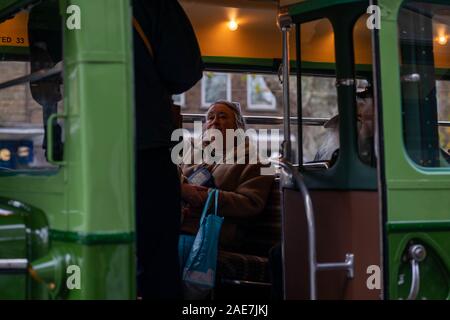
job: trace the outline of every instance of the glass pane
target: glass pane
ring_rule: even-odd
[[[179,94],[177,95],[173,95],[172,97],[174,104],[178,105],[183,107],[185,104],[185,95],[183,94]]]
[[[58,75],[46,79],[14,86],[4,89],[0,89],[0,170],[36,170],[53,169],[56,168],[47,162],[46,153],[46,130],[44,125],[51,114],[63,112],[63,90],[62,77]],[[26,47],[15,47],[12,52],[10,47],[0,47],[0,53],[3,58],[0,62],[0,83],[26,76],[40,70],[49,69],[61,62],[61,38],[45,37],[53,32],[44,33],[36,28],[30,27],[27,34],[34,34],[33,42],[26,43]],[[54,147],[54,160],[62,160],[63,144],[63,122],[54,123],[54,137],[53,141]],[[34,21],[28,22],[28,16],[19,20],[24,22],[25,31],[28,25],[33,26]]]
[[[207,106],[211,105],[214,101],[221,100],[225,100],[229,99],[229,86],[228,75],[223,73],[206,72],[203,77],[202,84],[202,90],[203,98],[202,105]]]
[[[340,145],[339,140],[339,120],[338,113],[337,92],[335,84],[335,78],[331,78],[314,76],[302,76],[302,110],[304,118],[322,119],[326,122],[322,125],[303,125],[303,157],[304,163],[319,161],[328,161],[332,160],[333,164],[337,160],[338,150]],[[292,84],[296,86],[295,79]]]
[[[303,118],[312,118],[314,125],[303,125],[303,163],[318,162],[326,162],[331,166],[337,161],[339,146],[339,123],[336,81],[335,76],[328,76],[304,75],[302,78],[302,108]],[[334,34],[332,26],[329,20],[325,19],[321,19],[306,23],[301,25],[302,37],[302,65],[304,70],[313,69],[326,70],[326,73],[333,74],[335,69],[335,65],[326,62],[335,61],[334,56],[335,55]],[[291,101],[292,99],[292,93],[295,93],[293,108],[297,105],[296,98],[296,90],[297,85],[295,77],[291,81]],[[322,61],[320,57],[324,57]]]
[[[450,92],[450,81],[437,80],[437,87],[438,119],[442,120],[439,129],[439,133],[440,145],[443,151],[450,155]]]
[[[450,46],[448,42],[450,29],[450,6],[427,3],[419,1],[406,2],[399,13],[399,35],[401,51],[401,68],[403,119],[404,123],[403,131],[406,148],[409,155],[417,164],[427,167],[448,167],[450,163],[450,157],[448,153],[449,145],[449,128],[444,126],[450,120],[449,111],[450,97],[449,93],[450,65]]]
[[[355,65],[357,74],[356,99],[356,106],[358,150],[358,154],[361,161],[370,166],[376,166],[375,150],[374,146],[375,126],[375,116],[373,94],[373,82],[371,60],[372,62],[372,52],[371,31],[367,28],[366,24],[369,14],[364,14],[358,20],[355,25],[353,33],[354,39]]]
[[[276,105],[276,98],[274,94],[269,87],[268,81],[271,81],[271,79],[266,79],[267,77],[260,75],[251,75],[247,77],[248,82],[247,85],[247,93],[248,91],[247,101],[249,109],[262,110],[269,109],[275,109]]]
[[[217,100],[227,100],[224,84],[228,83],[229,96],[233,102],[239,103],[242,114],[246,117],[274,117],[272,120],[277,121],[276,117],[282,117],[282,104],[281,106],[282,89],[277,75],[269,74],[233,73],[220,74],[211,72],[205,72],[203,80],[184,94],[186,98],[183,113],[188,114],[193,114],[204,115],[206,112],[204,101],[202,103],[202,93],[211,99],[206,106],[208,107]],[[263,140],[267,143],[261,145],[266,151],[267,157],[274,156],[280,153],[280,148],[283,137],[283,124],[266,124],[260,123],[258,118],[247,119],[246,129],[256,130],[248,133],[257,143]],[[184,121],[183,127],[189,130],[195,136],[193,123]],[[263,128],[268,132],[267,136],[261,133]],[[274,153],[270,152],[271,143],[273,145]],[[211,85],[216,80],[219,84]],[[256,90],[256,97],[251,94]],[[204,91],[211,91],[210,96]],[[253,105],[252,102],[259,102]]]

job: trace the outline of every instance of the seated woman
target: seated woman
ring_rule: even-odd
[[[208,193],[208,188],[212,187],[220,190],[219,197],[219,215],[225,217],[222,227],[220,243],[221,247],[228,250],[235,250],[244,241],[243,234],[239,228],[239,223],[241,219],[255,216],[261,213],[265,206],[274,177],[261,175],[262,164],[251,164],[247,161],[243,164],[226,164],[225,158],[223,163],[206,163],[190,165],[181,165],[184,180],[182,184],[182,198],[187,205],[183,211],[184,215],[181,231],[188,234],[195,234],[198,229],[200,215]],[[223,138],[223,154],[227,157],[236,155],[236,151],[242,142],[247,146],[245,139],[237,143],[232,150],[226,150],[226,129],[240,129],[245,130],[245,123],[238,105],[227,101],[216,101],[209,109],[206,115],[206,121],[204,125],[204,130],[215,129],[219,131]],[[191,177],[201,170],[207,170],[206,176],[210,175],[210,180],[201,182]],[[246,160],[248,160],[248,146],[246,149]]]

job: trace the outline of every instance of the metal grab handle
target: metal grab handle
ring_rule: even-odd
[[[410,259],[412,275],[411,288],[407,300],[414,300],[417,298],[420,288],[420,274],[419,263],[426,258],[426,251],[424,246],[415,244],[411,246],[408,251],[408,255]]]
[[[317,263],[316,245],[315,222],[312,202],[311,197],[301,174],[288,160],[283,158],[281,159],[270,159],[271,162],[281,167],[289,174],[290,178],[293,178],[302,195],[304,201],[308,232],[308,252],[309,262],[310,300],[317,300],[317,284],[316,275],[317,271],[338,270],[347,270],[347,274],[348,278],[353,278],[354,274],[354,255],[347,253],[345,262],[333,263]]]
[[[318,263],[317,265],[317,269],[318,271],[337,270],[346,270],[347,272],[347,277],[351,279],[354,278],[354,254],[350,254],[346,254],[345,262],[337,263]]]
[[[53,149],[53,121],[54,121],[59,118],[63,118],[67,117],[67,114],[61,114],[53,113],[55,114],[51,114],[47,121],[47,146],[48,160],[47,158],[48,163],[58,166],[62,166],[66,165],[66,161],[56,161],[54,160]]]
[[[15,270],[22,271],[27,270],[28,266],[28,260],[26,259],[0,259],[0,270]]]

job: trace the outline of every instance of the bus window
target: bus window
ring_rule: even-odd
[[[450,24],[450,15],[448,5],[433,4],[420,1],[412,1],[404,4],[399,13],[399,37],[401,52],[401,69],[403,120],[403,134],[407,152],[411,159],[418,164],[425,167],[448,167],[450,163],[449,151],[450,147],[450,130],[449,126],[450,114],[449,110],[450,100],[450,46],[449,42]]]
[[[8,20],[0,24],[0,30],[12,30],[13,34],[7,36],[17,41],[14,30],[25,30],[26,36],[18,37],[25,40],[17,44],[0,45],[0,53],[3,58],[0,62],[0,171],[31,170],[42,170],[53,169],[56,167],[47,161],[46,154],[46,132],[44,125],[51,114],[63,112],[62,99],[62,77],[58,74],[31,82],[26,78],[32,75],[45,74],[49,70],[56,70],[61,64],[61,39],[59,31],[41,30],[32,26],[38,25],[39,16],[37,7],[29,13],[19,13],[14,20]],[[62,123],[55,124],[53,129],[53,160],[62,160]]]
[[[184,127],[193,133],[193,121],[204,121],[204,115],[211,104],[218,100],[227,100],[239,103],[242,113],[246,119],[246,125],[247,129],[254,129],[248,131],[249,137],[256,143],[262,139],[265,139],[263,147],[267,146],[266,150],[262,152],[268,157],[279,155],[280,147],[282,140],[282,107],[281,103],[282,89],[277,75],[269,74],[244,73],[234,72],[230,73],[206,71],[203,76],[202,81],[200,81],[190,90],[180,96],[173,97],[175,102],[183,102],[182,107],[182,111],[184,115]],[[267,129],[267,134],[260,135],[260,129]],[[270,150],[276,150],[273,154]]]
[[[374,145],[375,129],[375,115],[373,93],[372,60],[372,52],[371,31],[367,28],[366,24],[369,14],[363,14],[356,22],[353,32],[355,60],[355,68],[357,77],[356,88],[356,104],[358,155],[362,162],[373,167],[376,166],[375,149]]]
[[[180,104],[184,115],[184,127],[192,132],[194,128],[192,122],[196,120],[203,120],[202,116],[210,105],[215,101],[224,99],[239,103],[247,124],[247,129],[255,129],[249,135],[258,141],[265,139],[263,146],[267,146],[266,157],[276,157],[280,155],[283,138],[283,130],[282,87],[277,75],[272,74],[244,73],[235,72],[229,73],[206,71],[201,81],[189,91],[174,98],[175,103]],[[316,156],[321,150],[325,150],[324,145],[332,139],[337,149],[339,145],[339,138],[334,136],[333,121],[327,122],[337,114],[337,97],[334,78],[305,75],[302,79],[302,87],[304,91],[303,106],[303,115],[308,121],[304,126],[303,140],[304,156],[304,162],[314,161]],[[296,77],[291,75],[291,92],[290,96],[292,109],[292,117],[296,117],[297,93]],[[291,130],[292,151],[294,163],[298,163],[297,124],[293,123]],[[261,133],[260,129],[267,129],[267,135]],[[320,160],[331,160],[331,153],[329,158],[320,158]]]
[[[332,26],[328,19],[319,19],[301,25],[302,87],[302,115],[304,119],[303,130],[303,162],[328,162],[331,166],[337,159],[339,144],[339,120],[334,58],[335,54],[334,34]],[[296,96],[297,84],[295,78],[291,82],[291,92]],[[292,105],[295,111],[296,100]]]

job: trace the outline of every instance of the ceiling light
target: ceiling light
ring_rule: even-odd
[[[448,35],[441,35],[437,38],[437,42],[441,45],[446,45],[448,42]]]
[[[232,31],[236,31],[238,28],[238,23],[234,20],[230,20],[228,24],[228,28]]]

